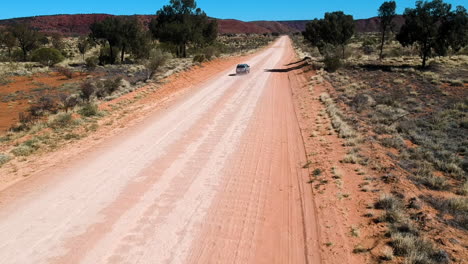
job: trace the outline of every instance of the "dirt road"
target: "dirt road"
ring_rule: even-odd
[[[234,68],[194,89],[193,93],[148,117],[141,123],[116,136],[107,139],[94,150],[79,156],[72,162],[30,176],[42,179],[39,183],[14,185],[0,194],[0,199],[7,197],[10,202],[0,204],[0,261],[6,263],[251,263],[320,263],[315,215],[308,170],[301,167],[307,162],[293,105],[288,75],[283,72],[267,72],[263,70],[282,68],[294,58],[290,38],[282,37],[273,45],[247,61],[252,67],[251,74],[243,76],[230,76]]]

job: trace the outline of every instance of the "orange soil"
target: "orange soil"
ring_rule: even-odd
[[[319,98],[320,94],[329,90],[330,86],[326,83],[314,87],[313,92],[309,90],[308,79],[316,73],[308,68],[309,71],[289,75],[302,85],[294,85],[293,98],[295,102],[297,114],[302,132],[308,157],[311,162],[309,168],[312,180],[310,185],[314,192],[319,224],[320,244],[323,263],[369,263],[369,255],[352,253],[356,245],[360,245],[366,248],[372,248],[377,243],[373,237],[382,227],[371,227],[369,221],[361,216],[366,213],[365,205],[372,200],[371,194],[360,191],[360,186],[365,176],[359,176],[356,170],[362,167],[356,164],[345,164],[340,162],[348,151],[343,145],[344,141],[338,137],[331,127],[331,122],[326,114],[319,116],[320,112],[325,109]],[[342,178],[337,178],[331,171],[334,166]],[[320,176],[315,176],[311,173],[316,169],[322,170]],[[358,230],[358,236],[352,236],[352,229]],[[311,136],[315,132],[317,136]]]
[[[233,65],[244,62],[255,55],[251,54],[246,56],[221,58],[207,62],[183,72],[170,76],[159,83],[153,83],[120,97],[108,102],[104,102],[99,106],[101,110],[110,110],[108,115],[99,121],[99,129],[90,136],[75,142],[67,142],[67,147],[53,152],[40,153],[20,160],[22,161],[14,160],[0,167],[0,191],[20,180],[32,174],[58,165],[70,160],[73,157],[86,150],[90,150],[107,137],[120,134],[124,129],[130,127],[143,120],[146,116],[163,108],[165,108],[174,101],[179,101],[193,93],[193,88],[202,83],[211,79],[221,72],[231,68]],[[0,150],[6,153],[12,146],[2,146]],[[61,77],[57,76],[56,81],[64,81]],[[26,140],[24,139],[18,139],[14,144]],[[119,107],[112,110],[113,107]]]
[[[13,249],[2,251],[3,259],[26,259],[38,262],[65,263],[104,263],[153,262],[208,263],[221,262],[248,263],[322,263],[317,247],[317,230],[312,193],[310,187],[308,170],[301,165],[307,161],[292,99],[291,82],[287,73],[275,73],[263,71],[284,65],[293,55],[291,41],[284,36],[271,47],[250,57],[223,59],[181,74],[171,82],[161,86],[153,85],[101,107],[113,110],[100,121],[101,126],[95,134],[48,155],[32,157],[30,162],[16,161],[0,169],[14,175],[33,176],[0,192],[0,229],[4,231],[0,246]],[[246,60],[255,67],[251,74],[244,76],[230,76],[235,64]],[[32,242],[34,246],[27,248],[20,245],[25,241]],[[24,228],[34,228],[33,232],[23,232]],[[15,248],[19,248],[23,254],[15,254]]]
[[[373,164],[365,165],[340,163],[351,147],[343,147],[344,140],[340,139],[332,128],[330,120],[327,114],[319,115],[326,108],[319,100],[319,95],[325,92],[336,98],[338,96],[335,88],[326,81],[310,90],[308,79],[316,73],[311,70],[296,74],[291,74],[291,78],[297,78],[302,85],[292,86],[296,105],[296,109],[305,143],[305,147],[311,161],[310,170],[321,169],[322,173],[312,184],[314,191],[320,229],[320,242],[322,246],[322,257],[325,263],[377,263],[388,245],[389,239],[385,235],[388,229],[387,223],[376,223],[372,221],[380,215],[383,211],[373,209],[374,202],[383,194],[393,193],[403,195],[407,200],[425,195],[436,197],[454,197],[441,192],[433,191],[418,187],[407,178],[408,173],[402,169],[386,153],[398,154],[398,150],[384,147],[372,140],[367,140],[358,146],[366,157],[370,157]],[[459,229],[445,225],[442,229],[439,222],[434,219],[439,218],[437,210],[423,204],[422,210],[408,209],[410,214],[417,215],[424,219],[421,228],[424,232],[424,236],[434,241],[436,246],[448,252],[454,259],[454,263],[465,263],[468,258],[467,252],[464,248],[466,244],[466,232],[461,232]],[[372,130],[368,125],[360,123],[358,126],[363,132],[362,136],[366,139],[371,138]],[[381,177],[390,173],[396,176],[397,182],[392,184],[384,184]],[[452,87],[443,87],[453,93],[459,92],[465,87]],[[353,250],[358,246],[367,250],[368,253],[354,254]],[[343,176],[339,179],[331,172],[333,167]],[[399,263],[403,262],[402,258],[395,257],[394,262]],[[404,141],[410,147],[416,147],[411,141]],[[340,105],[342,109],[346,114],[347,108]],[[376,169],[372,169],[374,164],[378,164]],[[358,230],[357,234],[352,230]]]
[[[10,82],[4,85],[0,85],[0,97],[19,92],[24,92],[25,94],[32,93],[32,90],[37,88],[44,87],[56,88],[64,84],[77,82],[85,78],[87,75],[80,73],[75,73],[73,79],[68,79],[57,73],[52,73],[48,74],[36,74],[32,76],[16,76],[8,77]],[[6,131],[19,121],[18,114],[27,110],[30,105],[29,100],[23,99],[14,100],[7,102],[0,102],[0,135]],[[49,90],[46,92],[54,94],[54,90]]]

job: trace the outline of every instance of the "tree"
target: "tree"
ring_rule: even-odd
[[[388,30],[392,28],[393,22],[393,18],[395,17],[396,3],[395,1],[387,1],[389,2],[384,2],[380,7],[378,11],[378,15],[380,19],[381,41],[379,58],[382,59],[383,55],[383,49],[385,41],[385,37]]]
[[[88,81],[86,81],[82,83],[80,87],[80,92],[79,94],[81,98],[85,101],[89,103],[93,94],[95,93],[96,89],[95,85],[92,83]]]
[[[121,37],[119,33],[119,29],[121,28],[121,20],[117,17],[108,17],[101,22],[97,22],[90,25],[91,32],[89,37],[95,41],[95,42],[103,44],[107,42],[109,46],[110,63],[113,64],[115,63],[116,55],[114,52],[116,47],[120,46],[121,42]]]
[[[118,33],[121,39],[120,42],[121,58],[121,62],[124,62],[124,58],[125,54],[128,50],[133,51],[137,50],[133,47],[143,47],[145,42],[147,41],[146,35],[142,32],[142,28],[139,23],[136,17],[130,18],[123,18],[119,28],[118,29]]]
[[[176,55],[179,57],[187,57],[187,45],[191,43],[200,46],[206,45],[211,43],[217,38],[217,25],[216,21],[208,19],[207,14],[197,7],[195,0],[170,0],[170,4],[165,6],[157,12],[157,17],[151,21],[149,27],[154,38],[158,39],[162,42],[167,42],[176,46]]]
[[[65,48],[65,43],[63,40],[63,35],[62,35],[58,33],[53,33],[51,34],[50,35],[50,40],[53,48],[58,49],[56,50],[63,51]]]
[[[404,46],[408,46],[417,43],[420,51],[420,56],[422,59],[422,67],[425,68],[426,66],[427,59],[433,55],[434,49],[438,46],[435,54],[442,54],[449,42],[441,41],[443,34],[441,34],[441,28],[447,26],[447,20],[451,12],[451,5],[443,2],[442,0],[435,0],[431,1],[416,1],[416,8],[407,8],[404,13],[405,23],[397,36],[397,40]]]
[[[355,28],[353,16],[347,15],[340,11],[330,13],[326,13],[324,19],[316,19],[310,22],[306,25],[306,29],[303,36],[314,46],[319,48],[320,51],[324,56],[330,45],[336,47],[340,46],[342,50],[342,58],[345,58],[345,48],[351,38],[354,34]]]
[[[102,21],[94,23],[90,27],[91,31],[90,38],[101,44],[106,42],[109,46],[110,59],[112,64],[115,63],[116,55],[115,52],[117,47],[120,51],[120,56],[121,62],[124,62],[125,55],[127,51],[137,51],[136,47],[143,47],[147,39],[136,17],[127,18],[123,17],[109,17]]]
[[[436,53],[440,55],[446,55],[449,46],[454,52],[458,52],[462,48],[468,44],[468,14],[466,9],[462,6],[458,6],[455,11],[450,13],[445,23],[442,24],[439,31],[440,37],[439,37],[435,47]]]
[[[11,59],[11,52],[14,47],[17,46],[17,41],[16,39],[10,31],[6,30],[1,30],[0,33],[0,46],[6,49],[7,49],[9,59],[10,57]]]
[[[44,39],[41,34],[33,30],[29,29],[26,25],[22,24],[15,24],[9,28],[9,30],[13,36],[17,39],[19,46],[21,49],[23,53],[23,60],[25,61],[27,60],[27,56],[30,51],[36,48],[40,45],[42,40]]]
[[[77,47],[79,51],[82,56],[83,61],[85,61],[85,55],[88,50],[89,49],[91,45],[89,39],[86,37],[83,36],[79,38],[77,45]]]

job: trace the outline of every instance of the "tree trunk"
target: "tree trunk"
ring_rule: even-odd
[[[382,31],[381,45],[380,48],[379,60],[382,60],[383,56],[383,50],[385,39],[385,35],[386,29],[385,27]]]
[[[124,44],[122,47],[121,56],[121,63],[123,64],[124,63],[124,59],[125,49],[126,48]]]
[[[27,52],[25,48],[24,47],[22,48],[23,54],[23,61],[27,61]]]
[[[422,68],[425,68],[426,67],[426,63],[429,51],[428,52],[427,44],[426,40],[423,45],[422,57],[423,61],[422,64]]]
[[[342,57],[344,61],[345,58],[345,45],[342,45]]]
[[[114,64],[115,61],[114,60],[113,47],[109,41],[110,54],[110,58],[111,64]]]

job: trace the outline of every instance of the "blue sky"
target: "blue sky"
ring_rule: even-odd
[[[210,16],[218,18],[232,18],[246,21],[259,20],[303,20],[323,17],[323,13],[340,10],[345,11],[345,13],[351,14],[356,18],[368,18],[376,15],[378,8],[383,1],[375,0],[359,1],[343,0],[235,0],[197,0],[198,5]],[[68,0],[25,0],[19,1],[3,0],[0,10],[0,19],[29,16],[59,14],[96,13],[106,13],[120,15],[147,14],[153,14],[162,6],[168,3],[170,0],[135,0],[131,1],[125,0],[82,0],[78,1]],[[397,0],[397,9],[398,13],[402,13],[405,7],[414,7],[416,0]],[[468,0],[445,0],[445,2],[450,3],[454,6],[462,5],[468,8]]]

